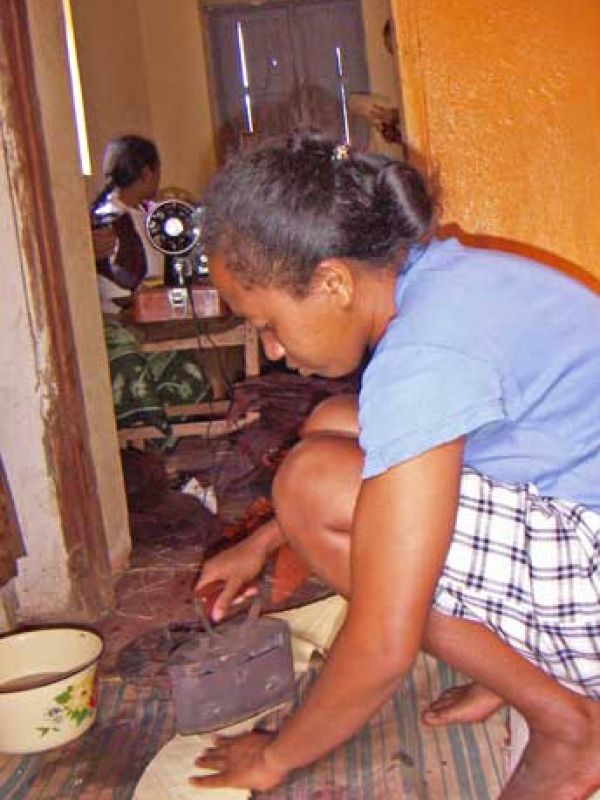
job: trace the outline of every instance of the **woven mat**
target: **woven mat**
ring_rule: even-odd
[[[483,724],[428,729],[420,725],[420,712],[444,689],[460,681],[449,667],[425,655],[420,655],[404,689],[395,695],[357,736],[317,764],[294,773],[286,786],[258,797],[271,800],[413,800],[494,800],[500,793],[504,774],[506,730],[504,714],[500,712]]]
[[[484,724],[433,730],[422,730],[418,715],[429,697],[436,696],[440,687],[455,684],[454,676],[447,667],[426,656],[421,656],[404,690],[396,695],[356,737],[317,764],[292,774],[285,785],[271,792],[251,795],[256,800],[442,800],[492,800],[500,794],[503,772],[505,727],[501,714]],[[194,773],[194,759],[201,751],[207,737],[175,736],[161,751],[148,767],[138,786],[134,800],[244,800],[251,794],[241,790],[199,790],[187,784],[186,778]],[[318,673],[318,664],[314,664],[302,681],[301,697]],[[275,714],[258,727],[276,729],[283,714]]]
[[[456,684],[454,673],[442,663],[421,655],[403,691],[394,696],[357,737],[312,767],[294,772],[286,786],[259,797],[263,800],[398,800],[493,800],[500,792],[504,765],[505,727],[501,712],[484,724],[424,730],[419,723],[420,710],[445,687]],[[95,726],[79,740],[61,748],[33,756],[0,756],[0,799],[5,800],[130,800],[145,769],[175,733],[175,719],[167,681],[156,671],[136,669],[137,675],[104,678],[100,680],[99,713]],[[188,747],[180,767],[181,785],[193,770]],[[318,672],[318,659],[301,681],[299,699]],[[157,793],[156,800],[182,796],[179,790],[177,794]],[[136,653],[148,652],[147,645],[137,648]],[[277,726],[276,714],[266,726]],[[201,799],[198,790],[192,796]]]

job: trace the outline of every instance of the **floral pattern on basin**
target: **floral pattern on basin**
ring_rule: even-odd
[[[97,702],[97,688],[93,675],[88,675],[81,681],[68,685],[66,689],[53,698],[54,703],[45,713],[44,724],[37,727],[41,736],[45,736],[50,732],[60,732],[63,724],[75,723],[78,728],[87,719],[94,716]]]

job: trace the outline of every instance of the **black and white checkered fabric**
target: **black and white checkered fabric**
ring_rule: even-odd
[[[600,698],[600,514],[578,505],[541,496],[533,484],[511,485],[492,480],[465,467],[461,485],[461,495],[455,533],[434,600],[434,607],[443,614],[483,623],[523,656],[573,690]]]

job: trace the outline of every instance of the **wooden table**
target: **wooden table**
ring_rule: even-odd
[[[258,337],[254,328],[248,323],[228,313],[215,317],[204,317],[194,320],[188,316],[166,321],[152,322],[137,322],[130,314],[125,317],[140,339],[142,352],[159,352],[179,350],[206,350],[237,347],[243,348],[244,378],[257,376],[260,371]],[[201,435],[211,438],[231,433],[257,420],[259,416],[257,412],[250,412],[234,422],[227,418],[231,400],[216,399],[212,401],[183,406],[168,406],[165,410],[168,418],[194,417],[199,419],[171,424],[175,437]],[[132,444],[142,448],[145,440],[163,437],[162,433],[153,426],[134,426],[130,428],[120,428],[118,432],[120,445]]]

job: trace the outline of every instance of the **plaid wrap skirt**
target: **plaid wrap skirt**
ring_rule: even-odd
[[[469,468],[464,468],[454,537],[434,598],[434,608],[443,614],[484,624],[521,655],[572,690],[600,698],[600,514],[581,505],[541,496],[534,484],[508,484],[490,479]]]

